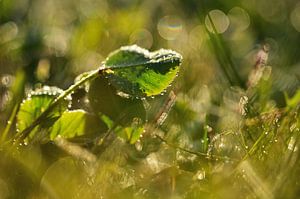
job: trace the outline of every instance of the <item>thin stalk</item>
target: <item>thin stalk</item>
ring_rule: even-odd
[[[218,55],[219,61],[222,66],[221,67],[226,76],[231,84],[232,84],[232,79],[231,75],[233,76],[234,80],[234,82],[238,84],[239,86],[243,88],[245,87],[244,84],[236,70],[233,62],[230,55],[228,54],[227,50],[224,49],[224,42],[222,38],[218,33],[214,23],[209,13],[207,13],[208,20],[210,21],[215,37],[216,42],[214,44],[213,39],[211,33],[207,30],[208,33],[212,42],[213,42],[213,46],[216,53],[220,53],[220,55]]]
[[[202,148],[203,152],[207,152],[208,146],[208,128],[209,128],[207,124],[208,124],[207,116],[205,116],[204,129],[203,127],[204,131],[203,138],[202,137],[203,141],[203,146]]]
[[[205,153],[200,152],[192,151],[176,145],[171,143],[170,143],[162,137],[157,134],[155,136],[170,147],[183,151],[187,153],[189,153],[197,156],[204,157],[210,159],[212,158],[210,157],[217,159],[226,160],[237,161],[237,159],[221,156],[215,155],[209,155]]]
[[[245,160],[246,162],[248,158],[258,149],[259,145],[261,142],[265,137],[266,136],[264,130],[256,141],[252,146],[250,149],[239,162],[232,171],[230,175],[231,175],[236,172],[237,172],[240,167]]]
[[[218,60],[220,66],[219,67],[225,76],[227,80],[231,87],[232,86],[235,84],[235,83],[232,78],[229,72],[228,70],[227,72],[227,67],[225,65],[224,56],[223,58],[222,53],[216,52],[221,50],[217,50],[217,41],[214,40],[218,40],[213,38],[217,36],[212,35],[212,33],[209,33],[207,29],[207,32],[209,36],[211,44],[212,45],[210,45],[214,52],[214,56],[215,55],[217,60]]]
[[[1,138],[0,143],[3,143],[6,139],[9,132],[11,128],[15,118],[19,105],[17,103],[14,107],[9,119],[5,128],[4,132],[2,134]]]
[[[262,141],[265,136],[265,132],[263,130],[260,136],[256,141],[248,152],[243,158],[241,162],[245,160],[255,152],[258,147],[260,142]]]
[[[193,3],[195,8],[196,8],[196,15],[197,13],[199,19],[202,24],[205,24],[205,15],[202,15],[207,13],[208,19],[210,22],[211,23],[214,34],[210,32],[206,27],[205,29],[207,34],[208,34],[210,41],[211,47],[220,65],[219,69],[220,68],[222,72],[225,76],[229,84],[232,86],[236,83],[231,76],[230,71],[226,70],[229,68],[226,65],[226,61],[224,57],[223,46],[221,42],[220,41],[220,37],[217,32],[216,28],[210,15],[206,8],[206,4],[205,1],[201,1],[193,0],[192,3]],[[200,7],[199,5],[200,3]]]

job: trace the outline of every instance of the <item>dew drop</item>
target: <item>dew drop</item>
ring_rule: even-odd
[[[137,151],[142,151],[143,147],[140,141],[138,141],[135,143],[135,147]]]
[[[208,14],[205,18],[205,24],[207,28],[210,32],[214,33],[214,28],[213,26],[215,26],[217,33],[223,33],[227,30],[230,23],[229,19],[225,13],[220,10],[213,10],[209,12],[209,17]],[[213,22],[213,25],[212,25],[211,21],[210,20],[214,21]]]
[[[205,176],[206,174],[204,170],[199,170],[196,174],[196,178],[197,180],[201,180],[205,179]]]

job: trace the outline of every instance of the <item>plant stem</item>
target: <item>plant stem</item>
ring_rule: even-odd
[[[254,153],[259,146],[259,144],[263,139],[265,137],[265,133],[263,130],[261,134],[259,137],[250,149],[242,159],[242,160],[241,162],[245,160]]]
[[[207,116],[205,116],[204,128],[203,129],[204,131],[203,136],[202,140],[203,139],[202,151],[205,152],[207,152],[208,148],[208,130],[209,126],[206,124],[208,123]]]
[[[237,161],[237,159],[232,158],[224,156],[212,155],[210,155],[206,153],[198,152],[189,150],[179,146],[175,145],[171,143],[170,143],[162,137],[157,134],[154,135],[160,140],[166,144],[170,147],[183,151],[187,153],[188,153],[198,156],[203,157],[209,159],[213,158],[216,159],[226,160]]]
[[[65,98],[86,82],[91,80],[95,78],[99,75],[99,73],[104,71],[105,69],[103,68],[101,68],[90,72],[90,74],[83,78],[79,81],[73,85],[63,92],[55,99],[53,101],[45,111],[35,120],[32,124],[22,131],[16,134],[14,142],[17,143],[26,138],[35,127],[40,124],[45,120],[46,120],[49,115],[58,104]]]
[[[9,119],[6,126],[4,131],[1,137],[0,143],[3,143],[5,140],[8,134],[8,133],[10,130],[16,115],[19,105],[17,103],[14,107]]]
[[[209,35],[212,46],[212,47],[219,62],[222,71],[231,85],[232,86],[237,85],[241,87],[241,88],[245,88],[245,87],[244,83],[236,70],[235,64],[233,62],[232,58],[230,54],[229,49],[225,49],[226,45],[225,47],[224,41],[222,37],[218,32],[216,27],[211,17],[209,11],[207,14],[208,19],[211,24],[213,32],[212,34],[207,28],[206,31],[208,35]]]

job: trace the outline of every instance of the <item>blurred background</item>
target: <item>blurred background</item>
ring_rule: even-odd
[[[175,83],[176,90],[184,95],[189,95],[184,101],[201,94],[199,90],[208,89],[204,86],[209,84],[210,100],[217,105],[223,100],[223,93],[232,87],[246,88],[249,73],[254,67],[257,60],[257,55],[264,45],[268,46],[268,60],[267,65],[271,65],[274,81],[272,93],[276,103],[280,106],[284,106],[282,90],[292,95],[299,85],[300,61],[299,51],[300,33],[300,2],[292,0],[282,1],[278,0],[272,1],[220,1],[172,0],[168,1],[156,0],[151,1],[103,0],[58,1],[54,0],[41,1],[37,0],[0,0],[0,99],[1,121],[5,122],[8,118],[14,104],[21,101],[25,91],[44,85],[57,86],[64,89],[72,84],[76,76],[83,72],[97,68],[110,52],[124,45],[136,44],[151,50],[156,50],[162,48],[169,48],[177,51],[183,55],[184,59],[180,74]]]
[[[205,28],[212,32],[212,27],[207,16],[208,11],[215,24],[217,32],[222,36],[227,50],[231,53],[234,65],[241,75],[245,75],[251,68],[254,62],[251,56],[260,46],[264,41],[270,45],[270,65],[280,66],[282,70],[296,70],[300,59],[298,55],[299,49],[298,43],[300,27],[299,2],[293,0],[281,1],[225,1],[186,1],[174,0],[166,1],[156,0],[152,1],[100,0],[61,1],[51,0],[44,1],[34,0],[1,0],[0,29],[0,57],[2,85],[5,81],[6,75],[14,75],[20,69],[25,70],[28,83],[33,84],[38,82],[44,84],[59,85],[64,88],[69,85],[77,74],[98,67],[108,53],[123,45],[136,44],[151,50],[162,48],[170,48],[178,51],[183,54],[184,58],[183,76],[188,75],[187,81],[191,84],[203,84],[211,81],[218,73],[214,53],[211,53],[210,43]],[[185,72],[192,70],[192,73]]]
[[[245,94],[249,72],[255,68],[258,53],[267,45],[268,65],[272,66],[272,84],[267,91],[261,89],[262,93],[270,92],[268,107],[285,107],[284,92],[291,97],[299,87],[300,69],[300,1],[292,0],[213,0],[90,0],[0,0],[0,133],[5,128],[5,124],[16,103],[21,102],[27,91],[45,85],[56,86],[62,89],[68,88],[79,74],[99,67],[109,53],[121,46],[135,44],[150,50],[164,48],[176,50],[183,55],[184,60],[178,77],[173,85],[178,100],[170,117],[165,126],[168,132],[176,137],[179,145],[204,152],[208,151],[206,141],[200,138],[212,127],[214,132],[237,129],[239,116],[235,114],[241,96]],[[206,166],[187,166],[194,174],[179,174],[179,187],[184,188],[190,178],[201,180],[207,178],[208,163],[204,161]],[[198,190],[185,197],[196,198],[200,192],[209,198],[209,184],[206,180],[203,186],[192,184],[190,190]],[[163,199],[169,192],[153,185],[148,191],[158,192]],[[268,198],[268,193],[257,191],[258,195],[248,194],[249,198],[255,197]],[[229,138],[218,142],[236,146],[234,139]],[[251,192],[251,188],[244,188],[235,193]],[[216,197],[224,194],[230,198],[224,187]],[[159,161],[158,156],[151,156],[149,161]],[[220,185],[220,180],[217,176],[212,183]],[[8,189],[0,179],[0,189]],[[157,175],[154,182],[165,182]],[[67,161],[60,163],[67,167],[71,164]],[[182,189],[178,188],[178,195],[173,195],[179,198]],[[125,188],[131,182],[127,179]],[[288,197],[293,198],[295,191]],[[166,168],[159,164],[158,168]],[[138,197],[144,198],[140,192]],[[249,164],[243,166],[249,169]]]

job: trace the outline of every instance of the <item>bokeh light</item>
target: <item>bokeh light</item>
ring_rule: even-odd
[[[208,30],[213,33],[215,32],[214,29],[215,26],[217,33],[224,33],[228,28],[230,23],[229,19],[225,13],[220,10],[211,10],[207,16],[205,18],[205,24]],[[210,20],[210,17],[213,23],[213,26]]]
[[[46,45],[49,49],[50,51],[54,53],[58,56],[64,56],[66,53],[68,49],[69,45],[70,34],[66,31],[64,29],[56,28],[52,28],[52,29],[48,31],[48,33],[44,36],[44,40]]]
[[[205,27],[203,25],[199,25],[195,27],[190,31],[189,38],[189,45],[192,49],[197,50],[198,50],[202,47],[207,35],[206,34]]]
[[[37,79],[42,82],[44,82],[49,78],[50,72],[50,64],[49,60],[45,59],[43,59],[39,61],[36,73]]]
[[[285,13],[286,7],[284,1],[280,0],[265,1],[257,0],[255,2],[256,8],[259,13],[265,20],[269,22],[276,23],[283,22],[286,18],[286,11]]]
[[[132,44],[136,44],[140,46],[148,49],[151,48],[151,47],[153,43],[153,39],[152,35],[148,30],[144,29],[138,29],[130,35],[130,43]]]
[[[300,32],[300,3],[298,3],[291,13],[290,15],[290,19],[291,23],[295,29],[299,32]]]
[[[8,22],[0,26],[0,44],[3,43],[8,42],[12,40],[17,36],[18,32],[18,25],[17,27],[16,23],[12,22]]]
[[[243,31],[247,29],[249,27],[250,23],[250,18],[247,12],[243,9],[239,7],[234,7],[229,11],[228,15],[230,22],[230,29],[232,29],[236,31]]]
[[[157,28],[159,33],[161,37],[167,40],[175,40],[179,36],[183,29],[182,20],[176,16],[164,16],[158,23]]]
[[[0,178],[0,188],[1,198],[9,198],[10,194],[9,192],[10,192],[9,188],[7,184],[4,180]]]

